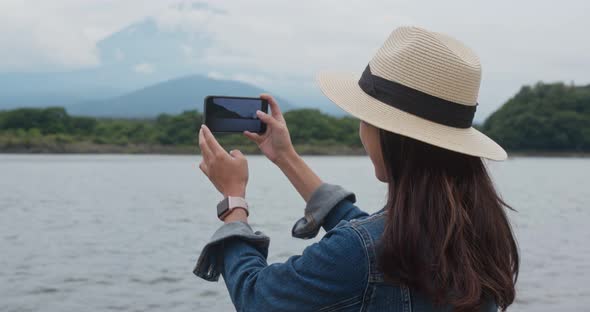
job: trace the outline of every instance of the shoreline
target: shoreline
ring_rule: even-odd
[[[198,146],[192,146],[176,145],[172,146],[162,145],[135,144],[125,145],[97,144],[86,142],[44,145],[20,145],[4,146],[0,145],[0,154],[77,154],[81,155],[88,154],[109,154],[132,155],[191,155],[200,154]],[[344,145],[334,145],[328,146],[299,144],[301,145],[294,145],[299,154],[304,155],[345,156],[356,156],[365,155],[365,150],[361,147],[352,147]],[[251,144],[247,145],[226,146],[227,150],[238,149],[247,155],[260,155],[262,154],[256,145]]]
[[[134,155],[190,155],[201,154],[197,146],[171,145],[159,145],[137,144],[124,145],[102,144],[98,144],[86,142],[44,145],[20,145],[4,146],[0,145],[0,154],[46,154],[50,155],[55,154],[72,154],[76,155],[95,154]],[[362,147],[354,147],[343,145],[333,145],[329,146],[300,144],[294,146],[300,155],[327,156],[362,156],[366,154]],[[563,158],[590,158],[590,152],[564,152],[542,151],[508,151],[509,158],[532,157]],[[240,149],[244,154],[257,155],[261,154],[257,146],[253,145],[230,146],[228,149]]]

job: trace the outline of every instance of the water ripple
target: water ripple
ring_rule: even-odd
[[[0,311],[172,311],[234,311],[223,282],[211,283],[196,278],[191,271],[202,247],[220,225],[213,210],[220,197],[206,179],[190,170],[195,157],[84,155],[0,156],[0,245]],[[590,159],[520,158],[502,163],[491,163],[490,168],[504,199],[519,211],[509,213],[521,250],[522,262],[516,301],[509,311],[586,311],[590,305],[590,290],[587,286],[590,273],[590,208],[587,174],[590,170]],[[318,238],[308,241],[293,239],[290,234],[291,224],[301,217],[304,205],[297,193],[264,157],[248,156],[252,177],[248,190],[252,204],[251,225],[272,238],[268,261],[283,261],[291,255],[299,254]],[[356,192],[359,206],[372,213],[382,207],[385,188],[372,178],[373,167],[365,157],[305,157],[326,180],[345,185]]]

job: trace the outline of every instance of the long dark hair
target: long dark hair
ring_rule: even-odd
[[[386,208],[387,219],[380,246],[379,265],[387,280],[403,284],[426,295],[439,305],[450,304],[457,311],[475,311],[487,300],[493,300],[504,311],[515,299],[515,288],[519,267],[519,257],[517,245],[504,208],[512,209],[499,196],[481,158],[454,152],[386,131],[379,130],[381,149],[387,172],[389,187]]]

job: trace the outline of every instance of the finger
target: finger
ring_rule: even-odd
[[[204,134],[203,128],[202,127],[199,131],[199,145],[203,159],[206,162],[211,161],[209,160],[213,158],[213,155],[208,145],[205,137]]]
[[[228,154],[218,142],[213,135],[207,126],[203,125],[202,124],[203,134],[207,147],[208,147],[212,155],[219,157],[223,155],[228,155]]]
[[[205,162],[201,162],[199,165],[200,170],[206,175],[208,176],[208,169]]]
[[[237,150],[232,150],[231,152],[230,150],[230,155],[235,158],[240,159],[245,158],[245,157],[241,151]]]
[[[244,131],[244,135],[249,139],[254,142],[254,143],[259,144],[262,142],[263,138],[259,134],[250,132],[251,131]]]
[[[284,121],[284,118],[278,104],[274,98],[269,94],[261,94],[259,98],[267,100],[270,106],[272,116],[278,120],[280,121]]]
[[[257,117],[263,122],[269,126],[274,127],[275,127],[279,126],[280,122],[276,119],[270,115],[259,110],[255,113],[257,113]]]

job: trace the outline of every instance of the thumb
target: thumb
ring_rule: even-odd
[[[263,122],[269,126],[278,126],[279,122],[278,120],[277,120],[273,117],[272,116],[261,111],[257,111],[257,117]]]
[[[244,131],[244,135],[250,140],[257,144],[260,144],[263,140],[263,139],[259,134],[250,132],[251,131]]]
[[[238,150],[233,150],[229,153],[232,157],[240,159],[243,158],[244,158],[244,156],[242,152]]]

